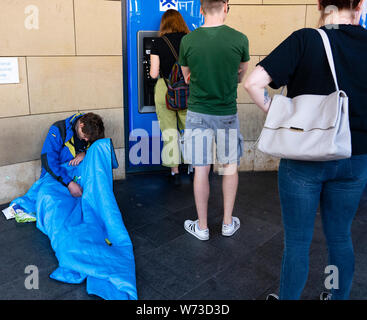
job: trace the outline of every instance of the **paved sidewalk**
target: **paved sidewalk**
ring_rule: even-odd
[[[264,299],[268,293],[277,292],[283,245],[283,237],[277,188],[277,174],[273,172],[258,172],[254,173],[240,173],[240,184],[234,214],[241,219],[241,228],[232,238],[221,237],[222,208],[221,177],[211,176],[211,194],[209,206],[210,241],[202,242],[185,232],[183,225],[184,219],[196,219],[191,179],[184,175],[182,186],[176,187],[170,184],[164,173],[159,173],[129,176],[126,180],[115,182],[115,194],[133,243],[136,261],[137,286],[139,298],[144,300],[177,299],[185,299],[204,300],[209,299],[242,300]],[[41,300],[66,299],[70,300],[83,299],[99,299],[94,296],[87,296],[85,284],[71,285],[57,282],[48,277],[58,264],[47,237],[37,230],[34,224],[18,224],[13,220],[7,221],[1,212],[0,223],[0,299],[37,299]],[[363,198],[353,226],[353,241],[355,245],[356,269],[351,299],[367,299],[367,192]],[[319,215],[316,220],[314,237],[310,253],[310,268],[309,279],[303,294],[303,299],[318,299],[319,293],[323,290],[325,277],[324,269],[327,264],[327,254]],[[27,290],[24,285],[26,275],[24,271],[27,265],[36,265],[39,269],[39,290]],[[7,204],[0,205],[0,209],[6,208]]]

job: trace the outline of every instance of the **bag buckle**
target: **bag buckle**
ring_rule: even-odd
[[[290,127],[290,130],[299,131],[304,131],[304,129],[295,127]]]

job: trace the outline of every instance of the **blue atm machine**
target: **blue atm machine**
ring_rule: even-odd
[[[360,22],[363,27],[367,29],[367,2],[365,1],[363,5],[363,9],[361,17],[361,22]]]
[[[178,10],[182,15],[191,31],[203,24],[204,20],[200,12],[200,0],[122,0],[123,58],[125,123],[126,172],[129,173],[161,169],[161,154],[162,146],[161,135],[154,105],[154,88],[156,81],[149,76],[150,66],[150,50],[153,42],[158,35],[161,17],[168,8]]]

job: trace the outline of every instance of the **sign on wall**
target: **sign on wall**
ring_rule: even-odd
[[[20,82],[19,77],[19,73],[18,58],[14,57],[11,57],[7,58],[0,58],[0,84],[13,84],[18,83]]]

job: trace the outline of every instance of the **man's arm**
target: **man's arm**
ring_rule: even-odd
[[[41,158],[42,166],[48,173],[65,186],[72,180],[68,176],[65,169],[61,167],[60,159],[60,154],[63,146],[63,142],[60,135],[59,129],[55,126],[51,126],[43,146],[41,154]]]
[[[86,152],[82,152],[78,154],[77,154],[74,159],[70,160],[69,165],[72,166],[76,166],[80,164],[83,160],[86,154]]]
[[[185,66],[181,66],[182,71],[186,84],[189,84],[190,82],[190,77],[191,73],[189,67]]]
[[[241,83],[248,69],[249,63],[250,62],[241,62],[240,65],[238,72],[238,83]]]
[[[270,97],[266,87],[273,81],[270,76],[263,67],[257,66],[253,72],[249,76],[245,82],[244,87],[248,92],[250,96],[258,107],[262,109],[263,111],[268,112],[272,100]]]
[[[68,188],[70,192],[74,197],[81,195],[81,187],[73,181],[67,174],[66,170],[61,167],[60,159],[59,161],[61,151],[63,146],[63,142],[60,135],[59,129],[55,126],[51,126],[43,146],[41,154],[41,159],[42,167],[53,177],[63,185]]]

